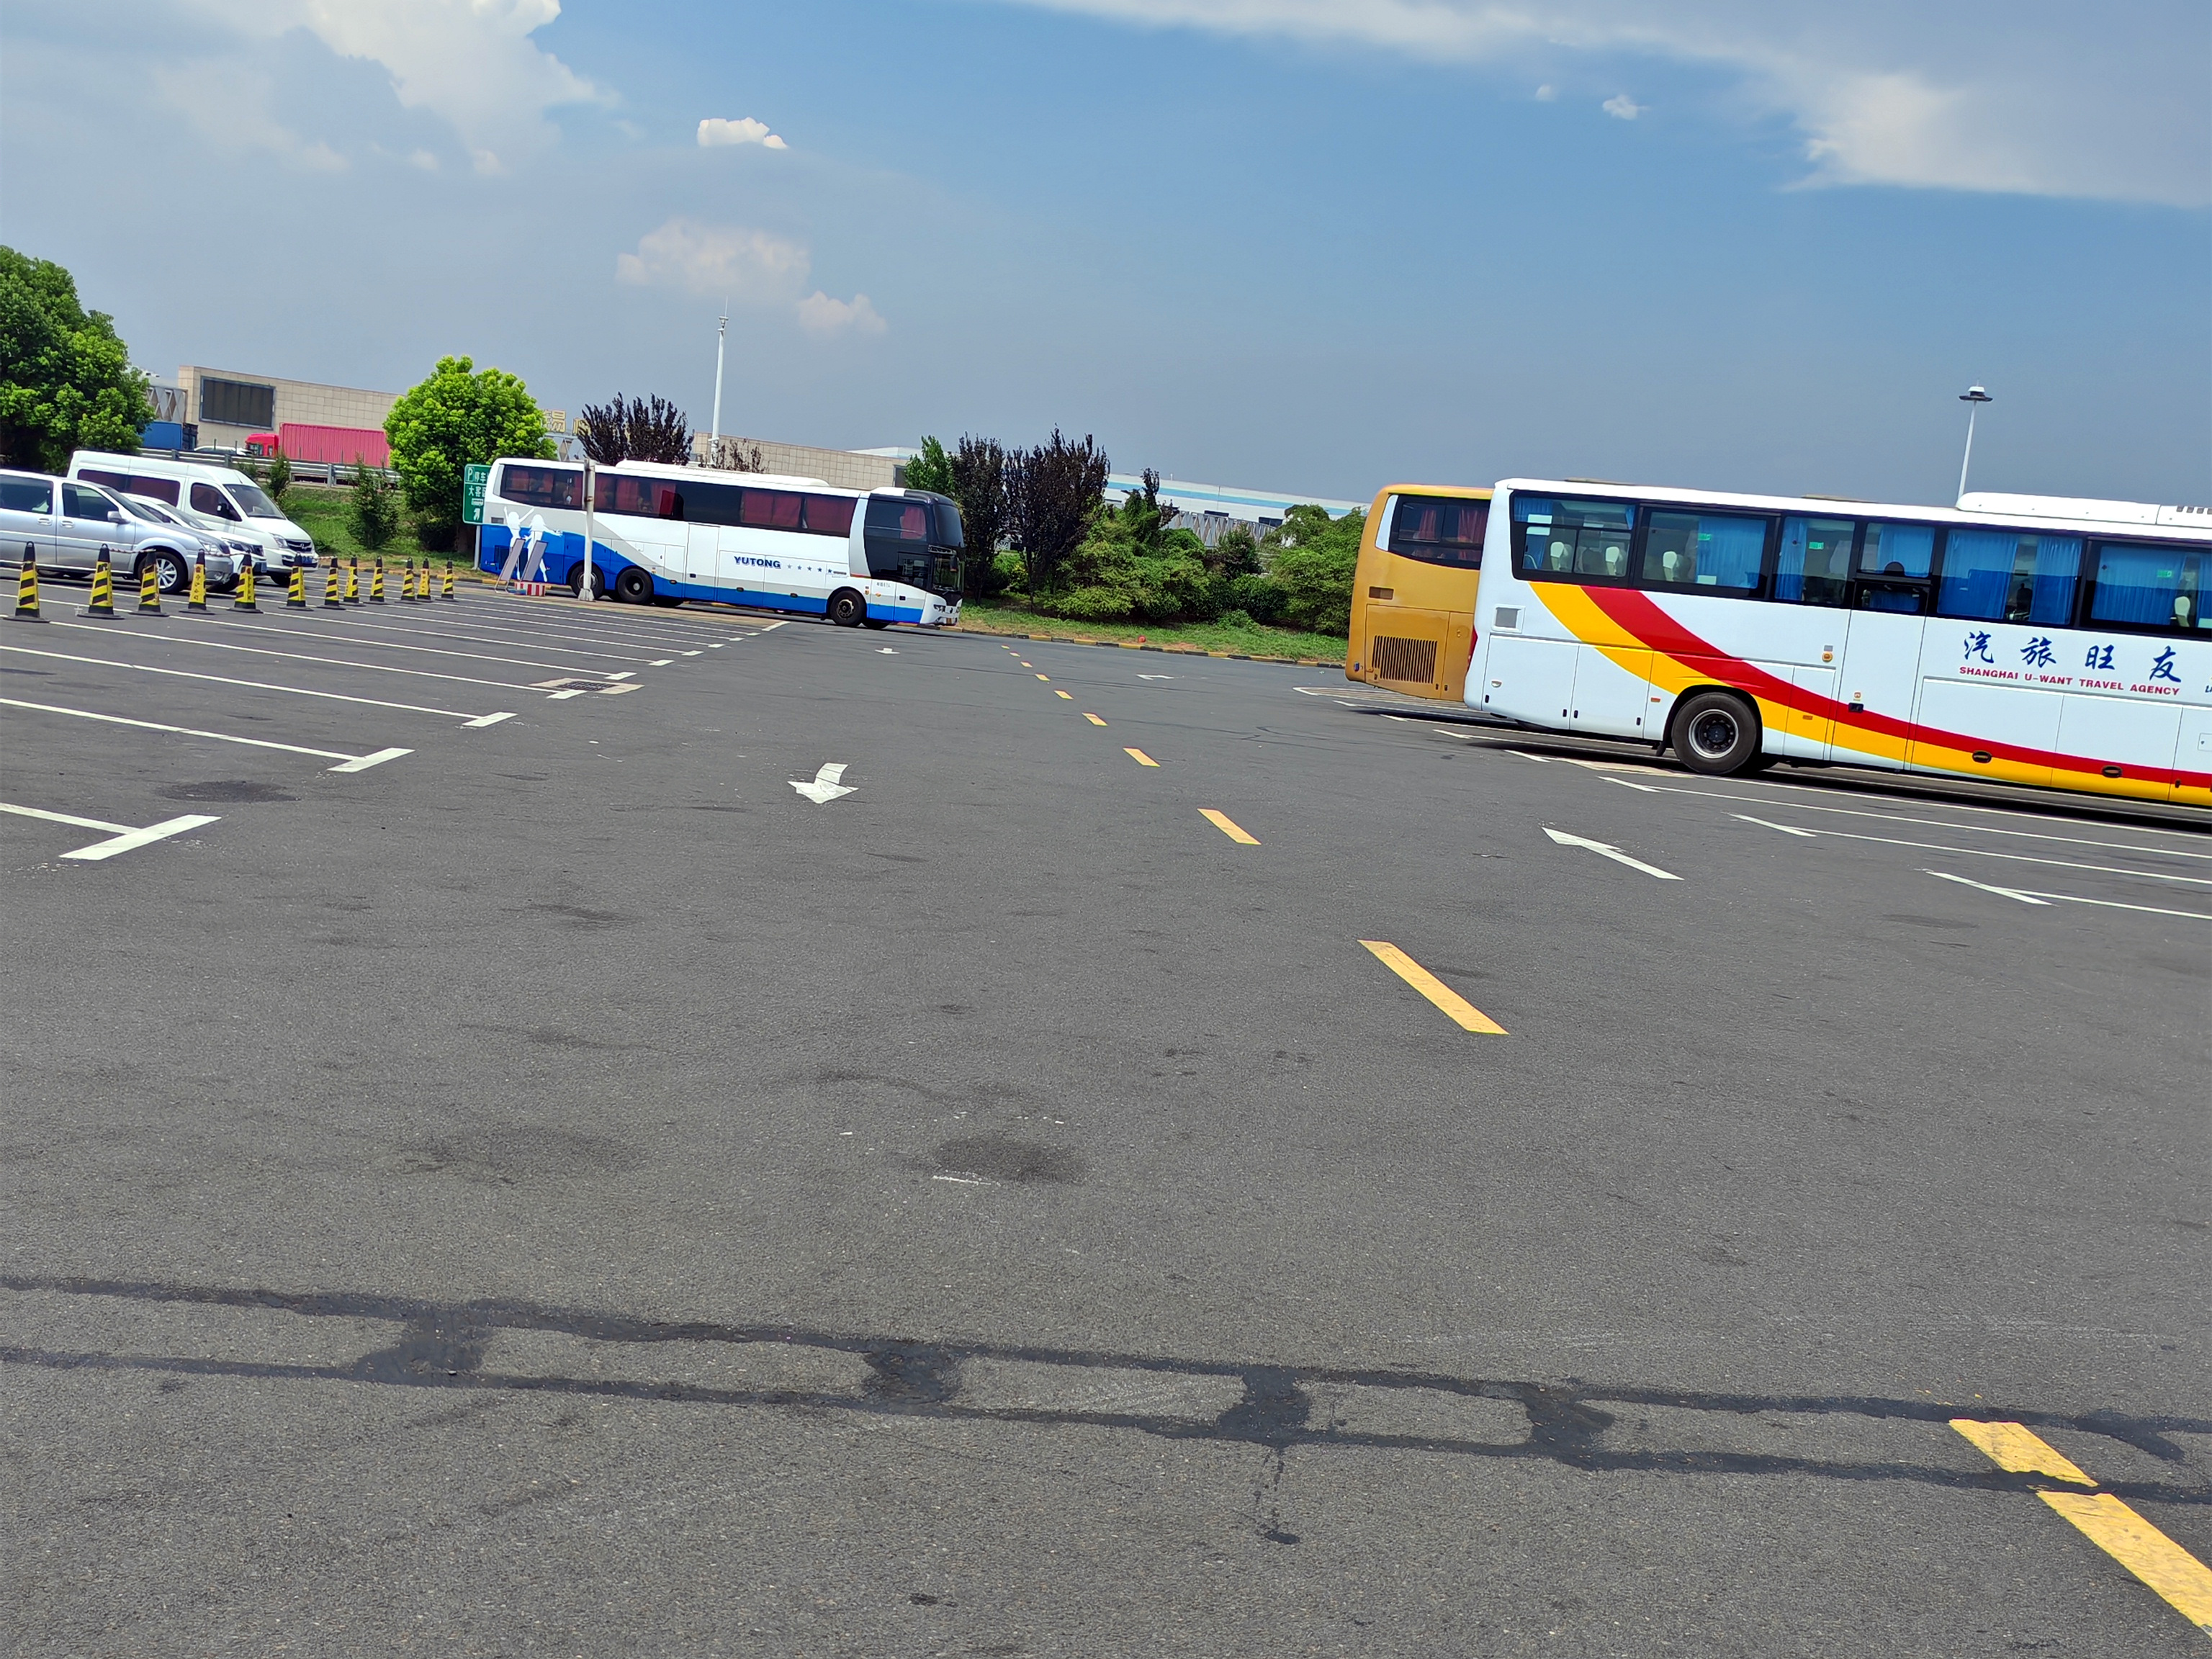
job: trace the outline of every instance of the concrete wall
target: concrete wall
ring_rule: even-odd
[[[861,489],[892,487],[898,483],[899,464],[893,458],[724,435],[721,441],[724,458],[743,457],[749,468],[770,473],[813,477],[838,487]],[[708,437],[703,434],[696,434],[692,443],[695,465],[707,465]],[[758,468],[750,466],[756,449],[759,456]]]
[[[270,431],[285,422],[379,429],[400,394],[301,382],[259,374],[202,366],[181,367],[178,377],[187,411],[184,418],[198,423],[198,441],[204,447],[240,447],[254,428],[210,422],[202,418],[199,381],[204,377],[273,387],[276,415]]]

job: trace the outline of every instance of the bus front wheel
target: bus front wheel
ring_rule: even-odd
[[[1763,761],[1761,732],[1756,714],[1743,699],[1727,692],[1708,690],[1687,698],[1674,715],[1674,743],[1679,757],[1690,769],[1705,775],[1729,776],[1755,769]]]
[[[605,598],[607,590],[604,570],[594,565],[592,574],[592,597],[596,599]],[[580,562],[572,571],[568,584],[575,597],[581,598],[583,583],[583,568]]]
[[[858,592],[850,589],[839,591],[830,598],[827,608],[828,619],[840,626],[848,628],[859,626],[868,618],[866,599]]]

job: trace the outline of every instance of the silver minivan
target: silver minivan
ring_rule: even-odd
[[[137,580],[148,563],[155,567],[163,592],[179,591],[188,584],[193,561],[205,550],[210,581],[228,582],[235,572],[234,557],[219,540],[212,544],[185,526],[165,523],[152,513],[141,513],[119,496],[89,483],[25,471],[0,471],[0,553],[9,565],[19,563],[21,551],[29,550],[42,574],[88,576],[105,547],[118,580]]]

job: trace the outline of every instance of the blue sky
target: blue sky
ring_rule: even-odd
[[[1509,9],[1478,0],[821,0],[805,8],[502,0],[12,0],[0,85],[0,240],[66,264],[156,374],[187,361],[398,390],[448,351],[516,370],[553,406],[658,391],[708,421],[714,313],[732,300],[725,430],[849,447],[975,431],[1030,442],[1054,426],[1097,433],[1121,468],[1354,498],[1395,480],[1487,481],[1522,471],[1942,501],[1954,486],[1967,381],[1996,395],[1977,439],[1977,488],[2212,501],[2212,137],[2202,89],[2212,16],[2197,0],[2149,0],[2108,13],[2040,0],[1822,8],[1777,0],[1536,0]]]

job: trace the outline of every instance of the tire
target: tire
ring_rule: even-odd
[[[1754,769],[1764,763],[1760,724],[1752,707],[1743,698],[1728,692],[1707,690],[1692,695],[1676,710],[1672,728],[1673,744],[1683,763],[1694,772],[1711,776],[1729,776]]]
[[[884,629],[891,625],[890,618],[879,618],[871,616],[865,618],[866,625],[871,629]]]
[[[837,625],[848,628],[859,626],[868,619],[866,603],[861,593],[849,588],[837,591],[829,600],[826,613],[828,619]]]
[[[150,556],[156,568],[160,592],[164,598],[187,591],[191,578],[189,568],[179,554],[162,550]]]
[[[653,580],[647,572],[633,564],[625,567],[614,580],[613,589],[617,599],[623,602],[635,604],[648,604],[653,601],[655,595]]]
[[[595,564],[592,568],[592,596],[595,600],[606,598],[607,586],[603,568]],[[583,567],[580,562],[573,568],[567,583],[573,597],[580,598],[582,592]]]
[[[681,596],[655,594],[653,603],[662,608],[676,608],[681,606],[684,601]]]

